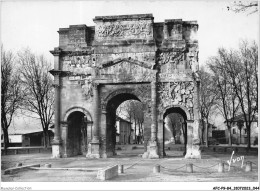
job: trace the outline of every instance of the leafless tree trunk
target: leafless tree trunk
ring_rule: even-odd
[[[217,57],[212,60],[210,66],[214,73],[215,81],[217,82],[216,86],[220,94],[220,97],[222,101],[222,110],[230,130],[231,128],[231,123],[237,113],[238,110],[240,110],[244,117],[244,121],[247,129],[248,137],[248,148],[252,147],[251,146],[250,133],[251,135],[251,125],[258,111],[258,47],[255,42],[250,43],[247,41],[242,41],[239,50],[232,50],[220,49]],[[230,135],[231,137],[231,133],[229,130]]]
[[[22,67],[21,72],[22,77],[22,81],[26,91],[24,92],[26,93],[24,105],[24,109],[29,112],[34,113],[39,116],[43,130],[44,140],[44,146],[47,147],[48,145],[47,139],[49,139],[48,130],[51,123],[54,112],[53,108],[54,100],[54,95],[52,87],[52,78],[49,72],[50,68],[51,70],[51,65],[43,56],[39,56],[34,54],[29,50],[24,51],[19,53],[19,61]]]
[[[20,80],[20,76],[19,72],[16,71],[15,64],[15,58],[12,52],[6,52],[1,45],[1,126],[3,131],[4,139],[4,146],[5,150],[8,147],[9,143],[8,129],[12,121],[14,115],[17,110],[18,109],[19,109],[21,104],[23,100],[23,92],[21,86]]]
[[[229,135],[229,145],[232,145],[231,124],[230,119],[234,119],[238,111],[239,107],[239,102],[237,97],[234,91],[233,90],[233,83],[231,82],[231,78],[227,71],[226,67],[229,61],[229,55],[225,49],[221,48],[218,52],[218,55],[210,59],[207,64],[208,64],[210,68],[213,73],[213,79],[212,86],[215,87],[216,101],[216,105],[218,109],[224,118],[226,123]]]
[[[216,93],[214,89],[216,87],[212,86],[213,82],[213,78],[211,74],[205,71],[206,70],[202,67],[199,72],[200,79],[201,83],[200,90],[200,110],[202,121],[202,142],[204,142],[204,132],[206,131],[205,141],[206,143],[206,147],[208,147],[208,130],[209,120],[210,114],[214,111],[212,111],[216,103]],[[206,125],[205,123],[206,121]]]
[[[240,107],[244,117],[244,119],[248,134],[248,148],[252,147],[251,146],[251,125],[254,119],[255,121],[255,116],[258,112],[258,81],[257,83],[258,77],[258,47],[256,43],[252,41],[251,45],[248,41],[242,41],[239,50],[234,53],[230,53],[230,59],[227,65],[227,70],[232,80],[233,86],[234,91],[239,101]]]
[[[182,116],[180,114],[174,113],[170,113],[172,114],[167,115],[167,117],[169,120],[169,125],[171,128],[172,135],[174,138],[176,144],[176,136],[177,132],[181,131],[182,126],[182,122],[184,121]],[[184,132],[185,132],[183,129],[183,134],[185,140],[185,138]]]

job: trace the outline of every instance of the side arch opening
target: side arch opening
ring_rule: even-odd
[[[187,122],[188,117],[185,111],[180,107],[176,106],[173,106],[166,109],[163,115],[163,155],[169,157],[181,157],[185,156],[186,152],[187,138]]]

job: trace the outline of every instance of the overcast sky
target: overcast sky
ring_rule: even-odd
[[[237,47],[240,39],[249,39],[258,41],[258,31],[259,27],[258,14],[247,15],[246,13],[235,13],[227,10],[227,6],[229,6],[231,1],[164,1],[160,0],[142,1],[134,1],[129,1],[33,1],[25,1],[21,2],[17,1],[4,1],[1,5],[1,40],[5,48],[17,51],[24,47],[29,47],[35,52],[44,54],[53,62],[53,57],[48,51],[58,46],[58,29],[69,27],[69,25],[82,24],[89,26],[94,26],[93,19],[96,16],[152,13],[154,17],[154,22],[162,22],[166,19],[170,19],[197,20],[199,25],[199,51],[200,65],[203,65],[208,57],[215,55],[219,47]]]
[[[176,19],[180,18],[184,20],[197,20],[199,25],[199,50],[200,64],[202,65],[208,57],[216,54],[217,48],[222,46],[227,47],[237,47],[239,39],[245,38],[258,40],[258,14],[253,14],[248,16],[244,13],[238,14],[227,10],[226,6],[230,5],[230,1],[164,1],[160,0],[146,1],[129,1],[39,1],[27,1],[23,2],[15,1],[2,2],[1,19],[1,39],[3,44],[6,49],[11,49],[18,50],[24,47],[29,47],[34,51],[45,54],[52,60],[52,56],[48,51],[58,46],[58,35],[57,30],[75,24],[85,24],[88,26],[94,26],[93,19],[96,16],[128,14],[139,14],[152,13],[154,17],[154,22],[162,22],[166,19]]]

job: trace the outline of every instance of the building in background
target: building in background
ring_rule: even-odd
[[[235,117],[228,120],[229,123],[230,121],[232,128],[231,126],[232,143],[237,144],[247,144],[248,136],[246,125],[243,114],[242,114],[235,116]],[[250,135],[251,139],[251,145],[257,145],[258,143],[258,118],[256,115],[252,123],[251,124],[251,131]],[[241,137],[240,134],[240,127],[241,129]]]
[[[131,136],[132,132],[131,123],[132,125],[132,123],[126,120],[121,118],[122,117],[117,116],[116,119],[116,127],[117,131],[116,135],[117,139],[116,137],[116,143],[119,144],[132,144],[133,142],[133,136]]]
[[[24,147],[31,146],[29,147],[38,146],[44,146],[44,142],[43,131],[39,131],[35,132],[29,132],[21,133],[9,134],[9,147]],[[49,137],[48,142],[48,144],[49,146],[54,137],[54,134],[52,130],[48,130]]]

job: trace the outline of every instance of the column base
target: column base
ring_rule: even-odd
[[[187,159],[201,159],[201,155],[200,146],[198,145],[193,145],[193,146],[188,148],[187,146],[187,151],[185,157]]]
[[[88,158],[101,158],[100,153],[100,143],[98,142],[91,142],[90,144],[89,142],[88,148],[88,152],[86,156]]]
[[[61,158],[62,156],[62,144],[61,140],[54,139],[52,143],[52,158]]]
[[[147,150],[142,156],[142,158],[156,159],[160,158],[158,150],[158,146],[156,141],[149,141],[147,148]]]

